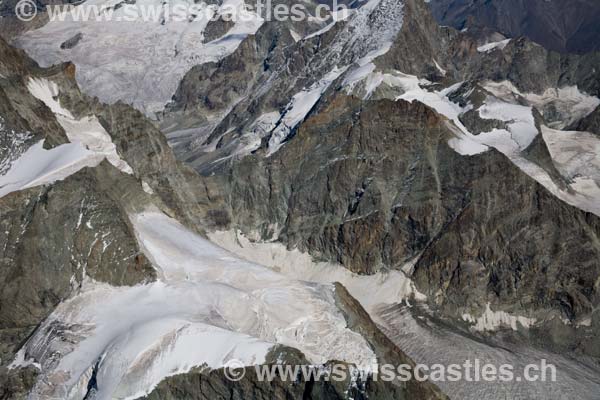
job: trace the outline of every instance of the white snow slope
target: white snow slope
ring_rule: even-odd
[[[165,377],[184,372],[195,366],[221,367],[230,359],[238,359],[246,365],[261,364],[272,345],[279,343],[300,349],[316,365],[331,359],[343,360],[368,369],[377,359],[363,337],[347,328],[346,321],[335,305],[333,286],[309,283],[289,278],[268,268],[242,260],[184,228],[176,221],[155,210],[130,216],[140,244],[157,269],[160,280],[151,284],[118,288],[89,281],[85,282],[80,293],[60,305],[21,350],[13,367],[32,360],[40,364],[43,375],[34,389],[32,398],[82,398],[95,365],[97,364],[97,399],[135,398],[147,393]]]
[[[43,140],[28,149],[23,155],[13,162],[10,168],[4,175],[0,176],[0,198],[12,192],[46,184],[61,180],[87,166],[95,166],[100,163],[103,158],[87,150],[78,143],[65,144],[49,150],[43,149]]]
[[[56,98],[59,93],[58,85],[55,83],[46,79],[36,79],[30,78],[28,85],[28,89],[32,95],[42,101],[52,110],[57,120],[64,130],[69,140],[73,143],[80,143],[92,152],[103,156],[113,165],[123,172],[129,174],[133,174],[133,170],[118,154],[116,150],[116,146],[109,135],[99,122],[95,116],[89,116],[79,119],[75,119],[71,113],[62,107]]]
[[[243,0],[232,0],[224,2],[221,6],[224,12],[239,8],[240,15],[233,28],[223,37],[204,44],[204,31],[210,19],[219,9],[208,8],[189,20],[163,19],[162,9],[193,6],[194,0],[138,0],[135,4],[139,11],[133,12],[125,7],[114,7],[118,4],[123,5],[126,1],[90,0],[78,6],[81,11],[113,7],[112,20],[95,21],[93,17],[86,21],[75,21],[71,14],[67,15],[64,21],[55,20],[36,30],[28,32],[18,38],[16,45],[26,50],[30,56],[44,67],[65,61],[72,61],[77,67],[76,79],[86,93],[98,97],[102,102],[112,103],[121,100],[152,116],[170,100],[183,76],[194,66],[209,62],[215,62],[232,53],[247,36],[256,32],[263,22],[258,16],[242,9]],[[61,49],[60,44],[80,33],[82,38],[73,48]],[[131,21],[133,15],[138,18]]]
[[[71,143],[64,144],[48,150],[43,148],[43,141],[34,144],[8,166],[0,177],[0,197],[19,190],[52,183],[64,179],[85,167],[95,167],[105,158],[116,167],[125,173],[132,174],[133,170],[118,154],[110,136],[101,125],[95,116],[89,116],[78,120],[67,110],[62,107],[56,98],[59,93],[58,86],[53,82],[46,79],[37,79],[29,78],[28,89],[32,95],[46,104],[54,114],[58,122],[62,127]]]

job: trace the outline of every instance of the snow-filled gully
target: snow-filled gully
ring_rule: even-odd
[[[219,368],[233,358],[250,365],[263,363],[268,352],[276,344],[287,345],[301,350],[312,363],[321,364],[331,359],[342,360],[368,369],[377,359],[363,337],[347,328],[345,319],[335,304],[333,285],[303,282],[286,276],[266,267],[243,260],[186,229],[176,221],[156,210],[130,216],[140,245],[156,267],[159,277],[158,282],[130,287],[117,287],[86,280],[79,293],[58,307],[20,351],[13,367],[28,364],[38,365],[43,373],[32,393],[32,398],[84,398],[92,372],[96,367],[97,399],[122,398],[136,398],[149,392],[165,377],[185,372],[196,366]]]

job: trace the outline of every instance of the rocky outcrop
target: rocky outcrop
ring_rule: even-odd
[[[84,280],[90,279],[116,286],[141,284],[156,280],[156,270],[141,251],[129,218],[129,213],[141,211],[153,204],[197,230],[202,226],[212,226],[204,220],[219,220],[206,206],[208,189],[190,169],[177,162],[163,135],[140,113],[123,104],[107,106],[80,93],[74,79],[74,66],[69,63],[46,69],[40,68],[20,51],[13,49],[0,39],[0,112],[3,149],[0,158],[3,173],[7,171],[15,160],[33,144],[42,140],[48,149],[70,142],[52,110],[28,91],[27,84],[31,77],[46,79],[58,84],[59,90],[57,101],[78,119],[93,115],[98,119],[117,147],[117,153],[133,170],[132,174],[123,173],[105,160],[96,167],[83,169],[51,184],[33,187],[10,193],[0,198],[0,274],[2,281],[0,292],[0,384],[3,398],[21,398],[31,389],[37,371],[35,366],[7,369],[19,348],[60,303],[77,293]]]
[[[127,218],[126,208],[137,202],[135,189],[125,194],[115,190],[136,183],[135,179],[121,174],[105,162],[96,169],[85,170],[51,186],[35,187],[0,197],[2,226],[0,235],[2,287],[1,291],[0,328],[3,337],[1,353],[2,365],[9,363],[18,347],[59,302],[67,298],[86,275],[93,279],[118,285],[130,285],[154,279],[154,271],[149,262],[140,252]],[[64,131],[50,110],[28,92],[25,81],[32,75],[56,74],[60,69],[41,70],[20,51],[15,50],[0,40],[0,52],[2,56],[0,63],[0,110],[3,128],[3,141],[12,145],[5,148],[1,160],[5,170],[32,144],[44,138],[45,146],[50,147],[67,142]]]
[[[524,39],[512,39],[503,50],[479,52],[477,38],[437,25],[421,0],[381,1],[381,8],[354,20],[338,21],[325,32],[298,40],[287,23],[265,23],[255,35],[249,37],[229,56],[220,61],[196,66],[186,75],[160,121],[179,157],[197,172],[178,164],[161,132],[138,112],[120,103],[108,107],[80,93],[73,80],[74,65],[66,64],[42,71],[12,50],[0,49],[16,60],[0,74],[18,79],[14,85],[1,80],[9,106],[4,108],[14,128],[47,140],[49,146],[66,142],[66,137],[47,109],[24,92],[22,75],[40,74],[61,83],[60,103],[77,116],[95,115],[110,135],[121,157],[133,168],[133,176],[126,177],[105,164],[80,178],[105,197],[95,199],[124,244],[132,238],[122,210],[139,209],[151,198],[164,210],[195,230],[234,228],[257,240],[275,240],[324,260],[336,262],[359,274],[403,269],[427,296],[431,312],[452,323],[466,315],[480,315],[487,307],[544,321],[527,338],[558,351],[575,351],[597,358],[597,284],[600,274],[600,224],[598,217],[563,203],[495,149],[469,156],[459,154],[447,142],[457,138],[447,118],[418,101],[391,101],[410,89],[401,85],[368,99],[348,96],[342,81],[357,64],[374,62],[373,70],[390,78],[413,80],[402,73],[425,78],[415,90],[440,90],[460,81],[469,81],[456,99],[463,108],[475,101],[477,110],[486,97],[480,82],[509,80],[521,91],[541,93],[549,88],[575,85],[592,95],[600,94],[598,55],[562,56]],[[259,384],[251,374],[237,386],[225,381],[221,371],[201,374],[197,371],[165,380],[151,396],[161,398],[298,397],[341,396],[339,387],[302,382],[297,386]],[[372,342],[382,358],[397,361],[405,358],[357,309],[346,320]],[[83,194],[69,186],[62,195],[58,184],[12,195],[30,195],[40,211],[49,203],[56,214],[59,202],[83,200]],[[122,284],[136,283],[137,271],[127,264],[102,265],[103,258],[93,253],[94,265],[88,268],[96,279]],[[541,134],[521,154],[545,170],[559,187],[562,182]],[[482,118],[477,111],[465,112],[460,120],[476,134],[507,126],[511,122]],[[283,116],[304,99],[310,106],[299,122],[287,127]],[[38,315],[48,312],[68,289],[63,280],[74,271],[69,269],[55,286],[61,290]],[[385,389],[372,385],[374,392],[408,397],[422,389]],[[276,152],[269,146],[277,123],[286,131]],[[79,238],[71,226],[73,238],[51,237],[92,247],[88,237]],[[13,219],[21,220],[28,210],[16,204]],[[538,129],[545,116],[534,112]],[[78,174],[61,183],[67,186]]]
[[[581,131],[585,131],[593,133],[600,136],[600,107],[598,107],[590,114],[584,118],[580,121],[572,125],[569,129]]]
[[[153,280],[155,275],[154,269],[139,249],[125,211],[117,199],[110,196],[124,196],[116,193],[110,165],[103,165],[95,170],[85,170],[49,187],[34,188],[10,194],[0,199],[2,217],[0,239],[2,249],[1,270],[3,284],[0,294],[4,307],[0,308],[1,331],[4,337],[10,332],[10,340],[2,340],[2,360],[10,362],[17,348],[62,300],[67,299],[85,277],[115,285],[130,285]],[[122,182],[121,187],[129,187],[132,182]],[[126,196],[134,196],[129,190]]]
[[[422,104],[383,100],[363,102],[343,95],[335,95],[303,123],[293,138],[275,154],[267,158],[258,153],[233,163],[223,174],[222,186],[227,187],[228,209],[235,227],[252,236],[258,231],[263,239],[276,238],[289,246],[344,265],[353,271],[365,274],[388,268],[397,269],[414,262],[414,278],[418,286],[443,313],[457,316],[471,307],[483,309],[488,302],[508,311],[534,310],[574,321],[590,315],[599,301],[595,286],[600,274],[599,255],[600,222],[597,217],[561,202],[494,149],[471,157],[460,155],[447,145],[451,135],[443,118]]]
[[[591,315],[598,300],[594,282],[598,276],[598,218],[562,203],[496,150],[473,156],[461,156],[446,144],[452,136],[444,117],[423,105],[388,101],[404,94],[401,88],[381,85],[367,101],[344,96],[346,72],[332,82],[300,125],[290,128],[283,147],[272,155],[269,148],[274,126],[281,122],[295,95],[311,90],[334,66],[352,72],[357,61],[374,63],[375,74],[412,74],[428,80],[420,85],[430,91],[444,89],[457,82],[466,82],[448,97],[465,109],[459,120],[474,134],[507,128],[507,121],[482,118],[477,111],[490,93],[483,89],[484,81],[511,81],[520,92],[542,94],[548,89],[575,86],[589,95],[600,95],[598,53],[565,55],[547,50],[525,38],[512,39],[503,49],[480,51],[478,36],[437,25],[423,1],[407,0],[401,3],[382,2],[381,9],[370,14],[365,25],[374,32],[369,38],[391,34],[389,50],[373,59],[367,58],[368,39],[355,39],[363,33],[349,21],[338,21],[327,33],[295,41],[285,23],[264,24],[255,36],[248,37],[235,52],[218,63],[199,65],[186,75],[161,122],[178,156],[200,173],[211,199],[211,213],[216,216],[213,226],[236,228],[259,240],[278,240],[287,245],[311,253],[315,258],[338,262],[355,272],[368,274],[387,268],[397,269],[415,262],[413,276],[436,310],[455,318],[465,312],[482,313],[489,301],[495,309],[540,314],[575,324]],[[566,188],[566,181],[558,172],[541,134],[520,155],[543,169],[558,188]],[[534,111],[536,127],[556,121],[552,106]],[[267,126],[262,132],[255,124],[267,115]],[[253,140],[251,150],[244,151],[249,137]],[[376,29],[380,25],[389,27],[385,32]],[[494,34],[482,28],[480,33]]]

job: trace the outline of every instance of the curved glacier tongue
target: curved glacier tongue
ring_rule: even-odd
[[[92,389],[96,399],[133,398],[149,393],[164,377],[186,372],[195,367],[221,368],[228,360],[237,359],[246,365],[261,364],[274,344],[281,344],[300,349],[312,363],[320,364],[332,359],[341,360],[368,368],[376,357],[363,337],[347,328],[345,319],[336,306],[332,286],[312,284],[288,278],[268,268],[242,260],[186,229],[176,221],[158,211],[131,215],[131,220],[142,248],[158,269],[160,280],[150,284],[131,287],[118,287],[87,281],[80,294],[61,304],[30,340],[23,351],[40,362],[44,376],[35,387],[32,398],[55,396],[67,398],[81,398]]]

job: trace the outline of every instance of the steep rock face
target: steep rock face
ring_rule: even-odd
[[[540,131],[543,125],[566,125],[576,104],[564,99],[531,105],[526,98],[552,96],[562,87],[593,96],[600,95],[598,53],[568,56],[553,52],[524,38],[512,39],[500,47],[481,51],[478,37],[436,24],[423,1],[409,0],[400,3],[380,2],[371,10],[365,5],[362,12],[319,35],[293,40],[286,24],[268,23],[221,62],[197,66],[184,78],[162,123],[178,156],[202,174],[222,226],[235,228],[258,240],[278,240],[290,247],[309,252],[316,258],[338,262],[355,272],[370,274],[381,269],[400,268],[414,262],[414,278],[441,312],[460,318],[462,312],[480,315],[488,302],[506,311],[538,310],[548,319],[558,318],[575,323],[591,316],[597,300],[595,283],[598,275],[598,218],[566,205],[529,177],[507,157],[495,151],[473,156],[460,156],[446,144],[451,135],[443,115],[461,122],[475,135],[509,129],[511,115],[503,120],[480,116],[483,103],[499,101],[528,106],[538,134],[519,156],[545,171],[551,184],[568,191],[570,180],[560,174]],[[447,109],[372,100],[386,98],[394,101],[415,89],[401,83],[414,78],[424,90],[410,99],[427,102],[421,96],[436,94],[456,102]],[[508,81],[515,89],[505,97],[493,95],[486,83]],[[299,122],[285,117],[302,100],[309,104]],[[366,82],[360,90],[353,89],[352,79],[362,75]],[[373,40],[363,38],[356,21],[363,23]],[[363,100],[343,98],[343,92],[360,96]],[[173,120],[185,123],[171,130]],[[550,210],[556,209],[562,217],[554,218]],[[561,244],[563,230],[569,246]],[[574,259],[578,267],[567,269]],[[233,90],[224,92],[224,83]],[[442,260],[453,260],[441,267]]]
[[[464,69],[470,72],[465,77],[472,79],[488,79],[496,81],[509,80],[515,84],[519,89],[526,92],[543,93],[547,88],[571,86],[575,85],[589,94],[597,96],[600,92],[600,73],[595,67],[600,59],[600,53],[591,53],[584,55],[563,55],[547,50],[524,38],[510,41],[504,50],[485,53],[470,60],[461,57],[454,61],[469,66]]]
[[[122,103],[118,103],[114,105],[93,107],[92,111],[100,120],[110,133],[119,151],[136,172],[136,176],[151,187],[153,192],[170,211],[175,216],[188,226],[199,231],[208,228],[216,228],[228,222],[217,212],[213,209],[212,202],[220,199],[212,199],[211,195],[213,191],[209,184],[187,165],[176,159],[163,134],[147,119],[138,111]]]
[[[562,54],[545,48],[525,38],[517,38],[510,40],[502,50],[480,51],[477,37],[465,32],[459,32],[447,27],[441,27],[436,24],[423,2],[415,0],[410,0],[405,3],[406,14],[405,24],[390,51],[375,61],[381,69],[390,68],[430,79],[435,82],[443,82],[448,80],[473,82],[487,80],[497,81],[508,80],[523,92],[542,93],[549,88],[575,86],[589,94],[597,96],[600,92],[600,73],[596,67],[600,61],[600,53],[594,52],[582,55],[572,54]],[[436,67],[435,63],[442,67],[443,71]]]
[[[325,259],[339,262],[356,272],[369,274],[384,268],[398,269],[414,263],[414,277],[420,289],[447,314],[459,315],[472,308],[484,308],[488,302],[516,312],[526,308],[576,321],[591,315],[599,299],[595,289],[600,272],[598,263],[600,222],[596,216],[564,204],[515,166],[503,155],[493,150],[474,156],[461,156],[446,144],[451,135],[444,119],[422,104],[382,100],[364,102],[338,94],[323,104],[298,130],[295,137],[268,159],[259,153],[240,160],[226,173],[230,213],[235,226],[252,237],[257,233],[264,239],[274,238]]]
[[[185,76],[164,114],[161,125],[180,159],[206,175],[219,168],[220,164],[255,151],[260,147],[272,147],[272,138],[285,131],[286,113],[293,104],[294,96],[325,86],[329,79],[351,75],[352,68],[357,64],[366,68],[371,60],[381,72],[394,71],[414,75],[444,86],[459,81],[511,81],[520,91],[541,94],[549,88],[575,86],[591,95],[600,94],[600,71],[595,67],[599,61],[598,54],[564,56],[547,50],[525,39],[511,40],[503,51],[478,52],[478,41],[468,34],[437,25],[425,3],[419,0],[407,0],[400,3],[380,2],[370,11],[364,10],[345,21],[338,21],[328,31],[316,36],[308,36],[298,41],[293,40],[288,25],[278,22],[265,23],[255,35],[247,38],[235,52],[218,62],[196,66]],[[394,98],[403,93],[395,92],[386,97]],[[362,27],[370,35],[362,38]],[[545,117],[552,121],[551,110]]]
[[[50,4],[57,4],[70,3],[67,1],[51,1],[43,0],[35,2],[39,13],[32,19],[28,21],[18,18],[15,10],[19,0],[11,0],[0,3],[0,36],[5,40],[9,41],[13,39],[17,36],[29,30],[38,28],[47,23],[49,19],[46,13],[46,6]]]
[[[64,131],[57,122],[53,114],[43,103],[31,96],[27,89],[27,80],[30,76],[37,77],[46,77],[59,84],[60,88],[57,99],[77,118],[84,118],[91,115],[96,117],[117,148],[117,153],[132,167],[135,177],[146,184],[169,211],[190,226],[201,230],[201,226],[209,227],[222,224],[209,205],[210,189],[195,172],[181,162],[177,161],[162,132],[139,111],[121,102],[109,106],[81,92],[75,80],[75,66],[69,62],[48,68],[40,68],[21,51],[13,48],[2,41],[0,49],[6,57],[4,63],[0,63],[0,74],[4,75],[0,89],[0,96],[4,92],[6,96],[5,101],[0,101],[0,117],[4,116],[11,124],[4,124],[14,133],[27,132],[27,143],[31,144],[43,138],[45,148],[69,142]],[[13,158],[20,153],[14,150],[8,152]],[[13,134],[6,136],[8,140]],[[22,146],[23,150],[28,146]]]
[[[429,4],[436,18],[441,24],[452,26],[458,29],[469,27],[468,21],[471,16],[478,24],[484,25],[511,37],[525,36],[551,50],[562,52],[583,53],[600,49],[598,46],[600,35],[597,22],[600,17],[600,7],[596,1],[590,0],[572,0],[568,1],[560,0],[511,0],[495,1],[473,0],[430,0]]]
[[[38,369],[26,360],[16,360],[17,368],[6,368],[15,358],[17,351],[59,304],[77,294],[84,281],[107,283],[114,286],[131,286],[147,283],[156,279],[156,271],[140,248],[128,215],[153,205],[199,229],[205,218],[219,219],[206,208],[206,189],[191,170],[177,162],[164,137],[142,114],[123,104],[107,106],[82,94],[74,81],[75,67],[68,63],[46,69],[40,68],[21,51],[13,49],[0,38],[0,128],[2,147],[0,154],[0,173],[4,176],[24,153],[34,149],[40,157],[65,148],[75,149],[77,145],[67,136],[83,134],[88,129],[106,133],[115,146],[115,156],[120,159],[121,170],[100,157],[91,167],[80,169],[74,164],[64,164],[64,174],[55,169],[65,160],[48,158],[43,160],[39,176],[59,172],[58,180],[17,189],[0,197],[1,232],[0,237],[0,274],[2,281],[0,292],[0,384],[3,398],[23,398],[35,382]],[[41,82],[42,89],[51,91],[47,97],[31,88],[32,79]],[[29,159],[28,164],[19,166],[23,172],[36,167],[36,159]],[[97,125],[80,123],[76,121],[98,121]],[[128,173],[123,166],[132,167]]]
[[[424,2],[416,0],[407,0],[405,4],[405,22],[390,51],[375,61],[381,69],[390,68],[429,79],[435,82],[450,78],[456,81],[476,81],[489,80],[496,81],[509,80],[524,92],[543,93],[547,88],[571,86],[575,85],[591,95],[599,95],[600,74],[596,67],[600,61],[600,55],[596,52],[581,55],[573,54],[561,54],[550,48],[545,48],[525,38],[517,37],[509,41],[506,47],[500,51],[480,51],[478,37],[468,32],[459,32],[444,26],[440,27],[432,17]],[[443,71],[436,67],[435,63],[442,67]]]
[[[0,274],[2,278],[0,293],[0,378],[4,398],[17,398],[30,389],[37,370],[32,367],[9,370],[5,368],[14,360],[16,351],[60,302],[70,297],[86,278],[115,285],[132,285],[155,280],[154,268],[140,250],[126,213],[145,203],[143,191],[137,180],[130,175],[124,174],[105,161],[94,168],[86,168],[53,184],[28,188],[3,195],[0,199],[1,232],[0,237]],[[44,78],[53,77],[59,81],[72,79],[68,65],[45,70],[41,69],[21,52],[12,48],[0,38],[0,113],[3,148],[0,160],[3,175],[13,167],[17,159],[42,139],[47,150],[69,142],[64,130],[51,109],[31,94],[27,86],[29,77]],[[51,161],[45,161],[49,164],[44,172],[50,173],[53,166]]]
[[[403,26],[394,40],[389,52],[375,60],[376,64],[384,69],[394,69],[405,73],[427,78],[435,81],[442,80],[445,75],[436,64],[444,66],[448,49],[456,36],[456,32],[439,26],[432,16],[425,3],[420,0],[405,0],[404,5],[405,17]]]
[[[65,300],[86,276],[98,281],[107,282],[117,285],[131,285],[152,280],[155,275],[154,269],[139,249],[125,213],[119,203],[106,194],[105,187],[114,183],[106,176],[110,167],[104,164],[96,174],[93,170],[85,170],[49,187],[34,188],[8,195],[0,199],[2,258],[1,272],[3,285],[1,295],[3,306],[0,312],[1,328],[3,336],[10,334],[12,340],[3,340],[2,361],[9,361],[16,348],[61,301]]]
[[[600,136],[600,106],[589,115],[577,123],[576,123],[569,128],[580,131],[585,131],[593,133]]]
[[[18,52],[13,52],[1,41],[0,48],[15,57],[2,60],[3,71],[14,71],[14,65],[23,65],[17,80],[9,81],[3,74],[0,83],[7,95],[2,104],[5,108],[2,130],[12,147],[4,153],[0,163],[7,171],[35,169],[35,160],[19,164],[20,157],[34,147],[38,155],[66,148],[76,148],[87,157],[96,150],[102,156],[82,170],[58,158],[41,167],[41,174],[55,174],[56,165],[66,167],[53,181],[24,181],[24,186],[13,188],[0,198],[2,222],[0,272],[4,286],[0,289],[0,357],[0,393],[6,398],[25,398],[30,391],[32,396],[56,393],[65,396],[64,388],[92,397],[103,381],[94,374],[112,374],[111,366],[101,369],[104,356],[115,342],[125,346],[130,339],[135,352],[135,339],[144,338],[145,329],[152,329],[155,320],[150,309],[147,328],[142,314],[140,327],[126,317],[123,325],[134,324],[130,331],[121,329],[102,347],[102,330],[107,326],[95,321],[96,313],[109,316],[116,307],[103,310],[90,292],[122,294],[133,303],[140,301],[143,315],[146,298],[134,295],[164,288],[163,282],[145,285],[156,278],[157,273],[145,255],[149,244],[156,253],[148,256],[156,263],[156,254],[163,256],[160,245],[163,233],[159,227],[148,244],[141,236],[140,227],[133,228],[131,217],[151,207],[165,220],[170,220],[163,213],[173,215],[196,230],[227,226],[229,215],[218,206],[225,202],[211,180],[205,180],[177,162],[161,133],[138,112],[122,104],[106,106],[82,94],[74,83],[74,65],[66,64],[42,70]],[[393,354],[399,362],[411,361],[381,334],[364,312],[352,319],[352,329],[365,331],[381,354]],[[436,399],[445,398],[434,385],[411,382],[385,391],[397,398],[422,397]],[[307,381],[306,388],[322,398],[345,398],[352,382],[348,381],[341,385],[315,385]],[[204,381],[214,392],[192,389],[188,396],[216,396],[223,381],[217,372]],[[189,291],[210,303],[214,299],[205,297],[204,289],[212,283],[198,281],[199,291]],[[62,362],[75,353],[84,360],[74,367],[63,367]],[[175,393],[177,397],[187,389],[185,378],[177,377]],[[157,320],[164,318],[166,327],[173,323],[168,312],[158,310]],[[77,308],[78,301],[85,306],[86,295],[92,296],[90,310]],[[346,312],[359,305],[349,297],[339,300],[351,305]],[[281,391],[295,392],[299,387],[282,384]],[[170,303],[173,315],[180,316],[179,305]],[[165,248],[179,250],[176,237]],[[85,346],[91,343],[100,347],[96,355]],[[73,315],[78,313],[85,322],[72,323]],[[174,222],[182,236],[192,235]],[[90,134],[97,140],[82,146]],[[375,393],[383,393],[384,388],[375,385]],[[119,352],[113,350],[117,361],[122,362]],[[48,150],[41,147],[39,140],[45,140]],[[111,150],[97,150],[99,143]],[[69,379],[76,379],[76,386],[69,386]],[[190,289],[182,277],[181,287]],[[93,358],[88,368],[85,357]],[[351,389],[360,397],[359,389]],[[132,288],[117,286],[136,285]]]
[[[247,366],[244,373],[244,378],[237,382],[232,382],[224,377],[222,370],[217,370],[204,373],[189,373],[168,378],[164,381],[146,398],[150,400],[174,400],[178,399],[203,400],[247,399],[260,400],[344,400],[350,398],[358,400],[375,399],[380,400],[417,399],[435,399],[446,398],[441,395],[423,390],[411,391],[393,384],[369,379],[357,384],[349,381],[336,382],[307,380],[300,376],[293,382],[287,381],[278,376],[270,381],[260,381],[256,375],[255,369]]]
[[[67,142],[64,131],[53,116],[52,112],[37,99],[31,95],[27,89],[27,80],[30,75],[43,75],[47,73],[52,74],[59,72],[59,68],[53,68],[46,71],[42,70],[22,51],[8,45],[4,40],[0,38],[0,113],[3,120],[2,124],[9,130],[3,140],[8,140],[17,133],[27,133],[31,140],[37,141],[44,138],[46,146],[53,146]]]
[[[556,350],[576,350],[597,357],[597,317],[592,314],[598,302],[598,218],[561,203],[496,150],[472,156],[460,155],[447,144],[455,135],[447,119],[419,102],[392,101],[412,90],[427,96],[458,81],[469,80],[465,93],[486,81],[511,80],[520,91],[540,93],[557,86],[576,85],[590,94],[599,94],[598,55],[561,56],[523,39],[511,40],[504,49],[481,52],[475,38],[436,25],[421,0],[381,1],[374,10],[361,10],[355,19],[336,22],[330,30],[296,41],[287,24],[265,23],[255,36],[248,37],[227,59],[194,67],[184,79],[161,121],[179,156],[204,175],[201,179],[177,165],[159,131],[125,105],[105,107],[70,89],[59,98],[75,115],[95,114],[116,143],[119,153],[133,168],[136,179],[145,181],[170,213],[196,229],[238,228],[257,240],[277,240],[360,273],[403,268],[429,296],[431,307],[454,320],[464,315],[480,315],[489,303],[495,308],[551,321],[538,327],[542,344],[557,344]],[[419,81],[419,88],[381,85],[374,93],[372,101],[344,96],[346,77],[372,62],[375,78]],[[231,389],[226,385],[211,393],[206,380],[196,377],[172,378],[161,393],[172,393],[181,385],[208,396]],[[509,126],[511,120],[481,119],[476,109],[462,119],[475,135]],[[524,152],[559,180],[544,140],[539,134]],[[544,107],[536,115],[536,130],[546,121],[555,122],[555,110]],[[478,99],[465,94],[461,108],[474,101],[479,109],[488,94]],[[290,117],[298,103],[303,108],[297,121]],[[64,139],[59,126],[56,130],[56,143]],[[581,322],[581,334],[571,335]],[[66,88],[75,83],[65,78]]]
[[[249,37],[230,55],[217,63],[204,64],[195,68],[184,78],[167,110],[162,126],[179,157],[198,170],[208,174],[224,162],[238,155],[248,154],[270,141],[274,148],[294,129],[288,125],[298,111],[292,111],[294,96],[298,107],[303,108],[314,101],[317,92],[324,92],[331,83],[358,60],[372,58],[388,49],[398,31],[402,29],[405,11],[404,3],[387,0],[366,2],[354,11],[348,19],[336,21],[326,29],[313,31],[296,42],[289,24],[275,21],[264,24],[253,37]],[[173,124],[174,119],[180,126]]]

